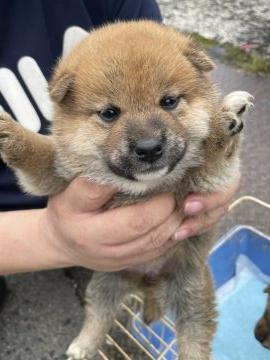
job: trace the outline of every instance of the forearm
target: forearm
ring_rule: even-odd
[[[41,209],[42,210],[30,210],[6,212],[0,213],[0,274],[16,273],[65,267],[69,265],[57,245],[51,241],[43,234],[41,234],[40,220],[43,215],[45,210]]]

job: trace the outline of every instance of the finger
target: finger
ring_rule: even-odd
[[[133,241],[123,243],[112,246],[108,249],[110,256],[121,259],[122,258],[129,258],[135,256],[142,256],[146,253],[153,251],[161,254],[167,245],[165,244],[174,234],[177,229],[181,225],[181,220],[177,211],[175,211],[167,220],[147,234]]]
[[[153,249],[143,253],[144,254],[135,255],[128,257],[126,257],[118,261],[117,265],[111,265],[110,270],[111,271],[117,271],[129,268],[134,268],[135,266],[138,271],[145,271],[145,267],[144,264],[148,262],[156,259],[162,255],[164,253],[170,248],[174,246],[175,246],[175,242],[171,240],[167,240],[163,245],[156,249]]]
[[[79,177],[74,179],[63,193],[60,194],[60,202],[61,200],[65,201],[67,206],[74,212],[82,213],[83,212],[90,212],[100,210],[104,204],[108,202],[108,201],[117,190],[111,187],[98,185],[85,179]]]
[[[219,220],[228,210],[228,205],[225,205],[218,208],[207,213],[202,214],[185,219],[182,224],[173,237],[175,241],[179,241],[187,238],[191,236],[203,234],[213,227]]]
[[[240,176],[227,188],[223,191],[219,192],[202,194],[192,194],[188,196],[184,201],[182,207],[183,210],[186,215],[192,215],[213,210],[218,208],[230,202],[235,193],[239,187],[240,183]]]
[[[173,212],[176,204],[173,196],[163,194],[145,202],[138,204],[110,210],[100,214],[95,219],[95,226],[99,233],[101,243],[109,245],[119,245],[139,238],[145,235],[168,219]],[[107,233],[111,233],[113,234],[112,238],[108,238]]]

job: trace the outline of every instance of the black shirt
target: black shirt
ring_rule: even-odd
[[[115,20],[150,19],[161,21],[161,16],[155,0],[26,0],[0,0],[0,106],[25,126],[45,135],[49,124],[49,104],[46,108],[44,99],[42,103],[34,101],[37,91],[35,81],[43,83],[40,78],[44,75],[47,80],[49,79],[56,60],[61,55],[63,48],[63,39],[65,39],[64,46],[70,46],[72,39],[78,35],[82,29],[87,30]],[[23,194],[17,185],[14,174],[0,159],[0,210],[11,210],[44,207],[47,199]],[[25,79],[24,75],[34,81],[34,90],[30,87]],[[35,75],[39,68],[42,74]],[[43,104],[46,109],[42,110]]]

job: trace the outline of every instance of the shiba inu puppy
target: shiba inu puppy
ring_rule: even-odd
[[[238,151],[243,125],[242,116],[251,103],[251,95],[242,91],[230,93],[219,104],[215,89],[207,74],[214,68],[212,61],[190,39],[174,29],[149,21],[137,21],[107,25],[91,33],[66,57],[59,62],[50,84],[50,93],[54,103],[54,116],[50,136],[45,137],[23,129],[5,113],[0,116],[0,150],[3,160],[15,170],[22,188],[30,193],[38,195],[53,195],[64,189],[71,180],[78,176],[103,184],[111,184],[120,190],[108,203],[107,208],[117,207],[142,201],[162,192],[172,192],[180,205],[184,197],[191,192],[205,192],[218,191],[232,183],[239,174],[239,162]],[[150,323],[168,309],[174,314],[179,346],[179,357],[183,360],[209,360],[211,356],[211,341],[214,335],[216,315],[212,282],[207,265],[207,257],[214,240],[210,233],[192,237],[176,245],[159,258],[147,264],[115,273],[95,272],[86,290],[86,319],[80,333],[67,350],[69,360],[90,359],[102,344],[117,311],[118,305],[128,294],[140,292],[145,298],[144,320]]]

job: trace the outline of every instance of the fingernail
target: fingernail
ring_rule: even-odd
[[[188,203],[187,203],[184,208],[185,213],[188,214],[195,214],[201,211],[202,209],[203,211],[203,204],[199,201],[193,201]]]
[[[187,238],[189,234],[189,231],[186,229],[182,229],[178,231],[174,234],[174,241],[180,241]]]

